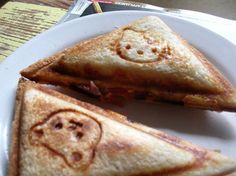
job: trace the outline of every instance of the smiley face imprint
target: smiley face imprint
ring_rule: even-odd
[[[98,121],[87,115],[73,110],[60,110],[51,114],[44,120],[32,126],[30,130],[29,137],[30,142],[32,145],[41,146],[49,150],[65,161],[67,165],[75,169],[80,169],[87,168],[94,158],[95,152],[96,147],[99,142],[101,138],[102,131],[101,126]]]

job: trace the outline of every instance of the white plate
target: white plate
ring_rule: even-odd
[[[161,14],[149,12],[131,11],[122,11],[120,12],[113,12],[96,15],[92,15],[68,22],[55,27],[39,35],[28,42],[9,57],[0,65],[0,148],[0,165],[1,171],[0,175],[5,175],[6,168],[7,164],[10,134],[10,124],[13,116],[15,97],[15,92],[18,80],[20,76],[19,71],[41,58],[46,57],[71,45],[82,40],[87,39],[112,30],[120,26],[128,23],[138,18],[149,15],[157,15],[163,20],[175,31],[205,54],[224,74],[235,86],[236,84],[236,66],[236,47],[228,41],[216,34],[204,28],[192,23],[185,21],[181,19]],[[77,94],[76,97],[99,105],[103,107],[109,108],[126,115],[131,119],[168,132],[210,149],[220,149],[223,154],[236,158],[236,113],[230,113],[224,112],[220,113],[186,108],[179,106],[163,104],[150,104],[135,100],[127,103],[123,108],[101,103],[95,100],[82,95]]]

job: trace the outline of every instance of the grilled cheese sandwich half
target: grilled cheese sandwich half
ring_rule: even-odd
[[[236,111],[236,93],[235,89],[213,65],[207,60],[205,56],[170,29],[165,23],[155,16],[148,16],[111,32],[82,42],[57,54],[45,59],[41,60],[25,69],[20,73],[26,78],[43,83],[48,83],[82,89],[105,100],[113,102],[117,102],[133,97],[158,101],[164,101],[181,104],[192,107],[220,111]]]
[[[141,176],[221,176],[236,175],[236,161],[220,154],[197,146],[181,139],[167,134],[152,128],[136,123],[131,123],[123,116],[111,111],[105,110],[87,103],[76,100],[60,93],[29,81],[21,80],[18,87],[16,102],[16,107],[11,144],[11,151],[9,163],[9,176],[40,176],[44,175],[59,176]]]

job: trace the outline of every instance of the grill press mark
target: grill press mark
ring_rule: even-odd
[[[130,30],[140,34],[145,40],[147,44],[151,45],[155,43],[160,43],[152,40],[147,37],[143,31],[138,31],[131,28],[125,28],[125,30],[124,28],[120,37],[119,37],[115,43],[115,50],[118,56],[119,55],[122,59],[138,63],[149,63],[158,62],[164,59],[169,59],[169,55],[170,57],[172,53],[172,51],[169,45],[165,46],[167,47],[160,48],[162,49],[158,52],[157,48],[155,47],[150,47],[150,51],[155,55],[156,55],[156,59],[152,60],[154,59],[148,60],[150,59],[143,61],[145,60],[139,60],[128,57],[125,53],[122,52],[122,49],[127,51],[134,47],[129,43],[125,44],[127,45],[123,47],[125,48],[121,48],[121,44],[120,43],[122,40],[124,36],[124,34],[126,30]],[[143,50],[137,49],[137,51],[136,51],[138,55],[144,55],[145,53]]]
[[[73,109],[61,109],[56,111],[55,111],[48,115],[46,118],[39,122],[35,124],[30,128],[29,137],[30,144],[36,146],[41,146],[47,149],[53,154],[58,157],[62,158],[66,165],[67,165],[73,169],[76,169],[85,170],[90,166],[93,161],[95,157],[96,152],[96,148],[100,141],[103,133],[101,124],[97,120],[90,116],[84,113],[77,111]],[[57,148],[52,145],[48,144],[51,142],[43,142],[39,140],[35,140],[35,136],[41,138],[44,134],[45,133],[41,130],[43,129],[38,130],[39,127],[49,122],[51,118],[56,117],[54,116],[65,112],[74,113],[83,115],[94,123],[98,125],[99,131],[97,138],[96,137],[97,140],[93,142],[91,146],[89,146],[89,158],[87,162],[85,164],[83,161],[83,151],[74,151],[70,151],[70,156],[68,161],[68,156],[66,156],[61,152],[57,150]],[[73,119],[69,120],[70,125],[67,130],[73,131],[77,128],[78,133],[75,133],[78,142],[83,138],[84,132],[86,133],[86,131],[82,132],[80,129],[81,128],[85,125],[80,122],[78,122]],[[61,123],[57,118],[57,121],[52,121],[50,125],[54,127],[56,129],[54,130],[59,130],[63,128],[63,123]],[[89,125],[83,127],[87,129],[84,130],[89,130]]]

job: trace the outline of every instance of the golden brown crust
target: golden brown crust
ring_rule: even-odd
[[[166,172],[168,173],[159,173],[145,174],[131,175],[134,176],[169,176],[173,175],[173,174]],[[236,176],[236,171],[234,170],[230,170],[232,171],[228,171],[224,173],[216,174],[210,176]],[[177,174],[181,172],[181,170],[178,170],[174,173]]]
[[[23,80],[25,81],[21,81],[20,87],[20,89],[22,89],[21,87],[27,87],[27,86],[36,88],[41,91],[52,96],[59,98],[67,102],[69,102],[77,105],[87,109],[89,110],[113,119],[117,121],[125,124],[133,128],[136,128],[143,131],[144,132],[167,141],[172,144],[175,145],[180,146],[184,144],[179,144],[183,141],[179,138],[175,137],[165,134],[165,136],[164,137],[162,133],[155,133],[155,130],[151,130],[149,131],[144,128],[142,128],[142,125],[137,123],[134,126],[134,123],[130,123],[128,122],[126,117],[122,115],[109,110],[105,110],[89,103],[82,102],[78,100],[67,96],[53,90],[49,89],[46,88],[38,84],[32,83],[34,82]],[[19,96],[22,96],[22,93],[20,93]],[[26,84],[28,85],[23,85]],[[192,149],[187,149],[190,150]],[[194,152],[197,153],[199,152]]]
[[[71,87],[90,86],[91,79],[97,87],[96,91],[102,100],[108,100],[116,104],[120,104],[126,99],[136,97],[158,101],[164,101],[182,104],[192,107],[197,108],[219,111],[236,111],[236,92],[233,87],[223,76],[201,53],[172,31],[162,22],[155,17],[147,17],[131,24],[104,35],[85,41],[48,58],[42,60],[21,71],[22,76],[41,83],[47,83]],[[139,45],[143,45],[148,48],[144,53],[140,51]],[[175,70],[180,69],[174,74],[169,70]],[[161,46],[160,52],[157,48],[156,44]],[[137,49],[137,53],[132,51],[133,47]],[[93,93],[92,88],[86,91]],[[96,53],[92,48],[97,47]],[[140,39],[142,42],[135,45]],[[155,70],[156,67],[162,71]],[[146,30],[150,25],[150,29]]]
[[[78,105],[87,109],[91,111],[93,111],[102,115],[107,116],[108,116],[117,120],[122,121],[126,120],[126,117],[122,115],[117,113],[110,110],[109,109],[105,110],[97,106],[93,105],[89,103],[83,102],[76,99],[60,93],[50,89],[48,89],[39,84],[37,84],[31,81],[26,80],[23,78],[21,78],[19,85],[20,85],[19,89],[21,90],[25,88],[26,87],[34,87],[45,93],[50,94],[48,95],[54,96],[71,103]],[[17,93],[18,97],[22,96],[22,94],[24,93],[21,92]]]
[[[231,92],[233,91],[233,87],[227,79],[225,78],[224,77],[222,73],[220,73],[220,71],[216,69],[216,67],[211,64],[201,52],[192,46],[183,39],[176,34],[176,37],[177,35],[179,39],[183,44],[184,45],[197,56],[197,57],[208,70],[209,71],[210,71],[212,75],[216,78],[219,83],[223,85],[224,89],[225,92],[221,92],[224,94],[225,93]]]
[[[193,94],[186,92],[175,92],[155,89],[153,92],[145,88],[136,87],[130,86],[118,85],[112,84],[114,85],[107,85],[106,82],[98,81],[94,81],[97,87],[101,90],[106,90],[102,95],[101,99],[112,103],[120,105],[121,104],[128,99],[135,97],[155,101],[159,101],[170,102],[180,104],[184,104],[185,106],[202,109],[217,111],[227,111],[236,112],[236,99],[235,101],[236,94],[235,90],[233,90],[229,83],[221,77],[218,81],[224,82],[225,88],[225,92],[217,94],[199,94],[195,93]],[[56,72],[52,72],[49,68],[45,68],[38,76],[37,73],[33,76],[28,77],[32,80],[43,83],[47,83],[75,88],[78,86],[83,85],[90,86],[90,80],[83,79],[78,77],[69,76]],[[119,90],[124,93],[122,94],[117,93],[112,90]],[[22,72],[22,75],[27,77],[24,73],[27,70],[32,68],[28,68]]]
[[[155,176],[160,175],[167,175],[169,176],[178,174],[181,175],[187,173],[191,173],[196,171],[199,169],[204,169],[205,167],[207,173],[212,171],[207,171],[208,166],[215,168],[218,165],[217,162],[234,162],[226,158],[222,157],[215,153],[199,147],[180,139],[176,137],[171,136],[159,131],[145,126],[140,124],[134,123],[127,121],[124,116],[117,114],[108,110],[104,110],[93,105],[76,100],[53,90],[48,89],[38,84],[36,84],[30,81],[21,80],[20,83],[17,94],[17,103],[16,112],[13,130],[14,130],[14,134],[12,140],[12,150],[10,158],[10,163],[9,167],[11,176],[17,175],[18,162],[19,138],[18,134],[19,130],[21,115],[20,111],[19,111],[21,103],[22,103],[25,91],[34,89],[39,91],[50,96],[63,100],[72,104],[78,105],[78,107],[82,107],[90,111],[108,118],[112,118],[113,120],[125,125],[126,126],[135,130],[139,133],[140,131],[146,134],[165,142],[177,148],[190,154],[195,158],[193,162],[188,163],[184,165],[179,165],[170,167],[153,172],[149,172],[145,171],[134,175],[151,175]],[[99,146],[96,151],[92,156],[94,157],[96,153],[101,153],[105,152],[107,155],[116,156],[118,155],[116,153],[127,151],[127,154],[138,153],[140,152],[138,147],[133,144],[133,141],[135,138],[130,141],[121,137],[119,137],[112,140],[106,140],[106,142],[101,144],[101,142],[97,143]],[[212,172],[215,173],[221,173],[215,176],[222,175],[233,174],[236,168],[230,170],[231,165],[228,170],[226,166],[223,172]],[[34,131],[39,129],[38,127],[42,126],[42,128],[48,119],[38,122],[30,128]],[[38,106],[40,106],[35,108],[44,108],[45,104],[39,100],[37,100]],[[40,142],[41,141],[36,141],[30,138],[32,144]],[[70,166],[72,165],[66,161],[68,159],[63,157],[66,162]],[[52,114],[58,113],[53,111],[50,117],[55,115]],[[101,125],[104,129],[104,120]],[[57,150],[56,155],[61,155]],[[56,151],[56,150],[50,147],[50,150]],[[40,109],[36,112],[40,114]],[[176,154],[178,153],[173,153],[173,158]],[[141,149],[149,149],[145,147]],[[96,161],[92,161],[91,165]],[[88,169],[88,165],[84,168]],[[63,112],[66,110],[64,108]]]
[[[15,107],[15,115],[12,124],[11,144],[10,149],[10,153],[8,169],[8,175],[11,176],[17,176],[19,171],[19,164],[18,166],[19,158],[19,152],[20,134],[20,127],[21,109],[21,105],[22,99],[25,89],[25,83],[27,82],[25,79],[21,78],[18,85],[19,85],[17,89]]]
[[[62,57],[63,57],[64,52],[60,52],[56,54],[53,55],[53,56],[46,58],[48,59],[43,59],[32,65],[31,65],[27,68],[21,71],[21,75],[23,75],[25,77],[30,77],[34,75],[37,71],[49,65]]]
[[[216,111],[227,111],[236,112],[236,102],[235,98],[236,96],[236,92],[229,85],[227,81],[225,81],[227,86],[225,92],[217,94],[190,94],[186,92],[175,92],[155,89],[154,92],[144,88],[129,86],[113,85],[108,85],[100,81],[94,81],[97,87],[101,90],[106,90],[102,95],[101,99],[119,105],[124,103],[128,99],[135,97],[155,101],[159,101],[170,102],[179,104],[183,104],[186,106],[195,108],[211,110]],[[43,75],[41,72],[39,77],[37,74],[36,77],[30,77],[30,79],[39,82],[43,83],[47,83],[70,87],[74,89],[78,86],[83,85],[90,86],[90,80],[82,79],[77,77],[67,76],[61,73],[53,72],[46,68],[43,71]],[[112,91],[114,90],[119,90],[123,94],[116,93],[119,91]],[[110,86],[115,86],[111,88]],[[25,76],[24,74],[21,75]]]
[[[166,134],[160,133],[155,133],[155,130],[149,131],[144,128],[143,129],[141,124],[138,124],[134,125],[134,123],[129,122],[126,117],[122,115],[109,110],[105,110],[103,109],[88,103],[82,102],[62,94],[52,90],[44,88],[41,85],[35,84],[29,81],[27,84],[32,84],[30,85],[31,87],[33,86],[41,91],[50,95],[50,96],[54,96],[66,101],[77,105],[85,108],[89,110],[113,119],[119,122],[127,125],[131,127],[132,128],[136,128],[150,135],[154,136],[163,140],[182,149],[186,150],[193,153],[193,155],[197,155],[195,156],[200,158],[203,157],[204,157],[206,151],[204,150],[196,150],[195,147],[192,148],[188,146],[179,138],[171,136]]]

